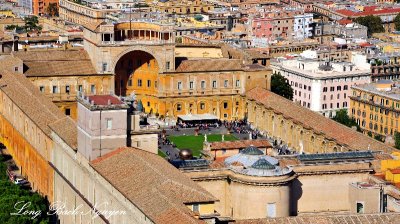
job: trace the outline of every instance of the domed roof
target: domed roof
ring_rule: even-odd
[[[251,168],[258,169],[265,169],[270,170],[275,169],[275,166],[273,165],[265,159],[263,158],[261,158],[252,165]]]
[[[252,145],[248,147],[247,147],[241,151],[242,154],[251,155],[262,155],[264,154],[261,150],[256,147]]]

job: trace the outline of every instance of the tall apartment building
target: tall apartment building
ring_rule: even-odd
[[[252,23],[252,32],[254,37],[261,38],[267,38],[270,42],[278,39],[286,39],[290,40],[296,38],[305,38],[311,36],[312,32],[311,32],[312,14],[305,14],[299,10],[291,10],[277,10],[266,12],[262,17],[258,18],[254,18],[251,23]]]
[[[280,72],[283,76],[287,78],[294,91],[293,96],[294,101],[305,107],[318,112],[327,117],[333,117],[338,109],[348,109],[350,101],[348,97],[351,95],[351,86],[358,84],[370,83],[370,70],[368,64],[359,60],[355,54],[351,62],[328,62],[312,59],[305,59],[283,60],[279,62],[271,62],[274,72]]]
[[[357,85],[352,87],[352,94],[350,98],[350,114],[357,122],[365,133],[369,132],[373,135],[393,135],[395,131],[400,131],[399,125],[400,117],[399,119],[400,111],[400,87],[399,89],[400,81],[384,80],[380,80],[375,83],[371,83],[362,85]]]

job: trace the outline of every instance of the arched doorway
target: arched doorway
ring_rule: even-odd
[[[121,96],[125,96],[129,95],[133,92],[139,96],[142,95],[151,95],[155,94],[158,85],[157,81],[159,70],[159,66],[157,61],[154,56],[144,51],[139,50],[135,50],[125,54],[125,55],[120,58],[116,64],[115,71],[115,94]]]

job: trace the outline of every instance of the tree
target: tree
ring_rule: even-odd
[[[400,12],[395,18],[393,22],[394,22],[395,28],[397,31],[400,31]]]
[[[42,29],[42,27],[38,25],[39,23],[38,17],[36,16],[34,16],[24,17],[25,25],[24,27],[26,32],[33,31],[39,31],[39,33]]]
[[[354,127],[358,128],[357,129],[357,131],[361,132],[361,128],[360,127],[357,123],[354,118],[349,117],[346,109],[340,109],[340,110],[336,112],[336,114],[332,119],[337,122],[342,124],[351,128]]]
[[[400,133],[396,131],[394,134],[395,146],[395,148],[400,149]]]
[[[38,194],[30,191],[21,187],[10,182],[6,173],[7,167],[5,163],[4,155],[0,155],[0,211],[0,223],[16,223],[27,224],[33,223],[42,224],[50,222],[50,216],[47,215],[48,209],[48,202],[42,197]],[[29,215],[11,215],[11,213],[17,213],[16,207],[18,202],[22,205],[26,202],[30,202],[30,203],[26,210],[34,211],[38,211],[41,213],[34,219],[30,219],[33,217]]]
[[[374,33],[378,33],[386,31],[385,30],[383,26],[381,18],[377,16],[369,15],[370,16],[363,17],[359,17],[355,19],[355,23],[356,22],[368,28],[368,35],[370,36]]]
[[[271,80],[271,91],[290,100],[294,99],[293,98],[293,90],[289,83],[287,79],[280,74],[280,72],[276,73],[276,72],[272,75]]]
[[[195,15],[194,18],[196,21],[203,21],[203,18],[205,18],[201,15]]]
[[[52,16],[52,17],[57,16],[58,16],[59,12],[58,13],[58,8],[57,3],[49,3],[49,4],[46,10],[48,14]]]

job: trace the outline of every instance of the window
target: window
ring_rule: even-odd
[[[348,90],[348,85],[344,85],[344,89],[343,87],[344,90]]]
[[[83,91],[83,86],[81,85],[78,86],[78,91],[81,92]]]
[[[142,81],[143,80],[139,79],[137,81],[137,86],[140,87],[142,86]]]
[[[40,86],[39,88],[40,92],[44,93],[45,91],[45,87],[44,86]]]
[[[151,80],[147,80],[147,87],[151,87]]]
[[[192,89],[194,88],[194,83],[195,82],[191,81],[189,83],[189,88]]]
[[[96,88],[95,90],[95,85],[91,85],[91,93],[94,94],[95,94]]]
[[[335,88],[334,87],[330,87],[330,91],[335,91]]]
[[[150,102],[147,102],[147,106],[150,107]]]
[[[205,89],[205,81],[201,81],[201,88],[204,89]]]
[[[70,116],[70,112],[71,112],[69,108],[66,108],[65,111],[65,115]]]
[[[228,87],[228,80],[224,80],[224,86],[225,88]]]
[[[223,104],[224,109],[227,109],[228,108],[228,104],[229,103],[225,102]]]
[[[182,88],[182,82],[178,82],[177,88],[179,89],[177,90],[181,90]]]
[[[357,202],[356,205],[357,213],[364,213],[364,203],[362,202]]]
[[[58,87],[57,86],[53,86],[52,89],[52,93],[57,93],[58,91]]]
[[[323,95],[323,100],[326,100],[326,95]]]
[[[106,119],[106,128],[107,130],[111,130],[112,128],[112,119]]]
[[[107,63],[103,63],[102,66],[102,70],[103,72],[107,71]]]
[[[217,81],[214,80],[212,83],[212,88],[217,88]]]
[[[274,203],[268,203],[267,206],[267,217],[272,218],[276,217],[276,204]]]
[[[341,91],[341,86],[337,86],[337,91]]]
[[[169,70],[170,68],[170,62],[168,62],[170,61],[166,62],[166,69]]]
[[[193,212],[199,212],[199,204],[193,204]]]
[[[181,111],[182,109],[182,105],[181,104],[177,104],[177,111]]]
[[[327,92],[327,87],[324,87],[323,90],[323,92]]]
[[[236,87],[240,87],[240,80],[236,80]]]
[[[128,82],[128,86],[132,86],[132,79],[129,79]]]
[[[156,80],[154,85],[156,89],[158,85],[156,84],[158,84]]]
[[[14,71],[18,72],[16,71],[18,71],[18,67],[14,67]]]
[[[70,86],[68,85],[67,86],[66,84],[65,91],[68,95],[70,92]]]
[[[203,110],[205,109],[205,103],[200,103],[200,109]]]

